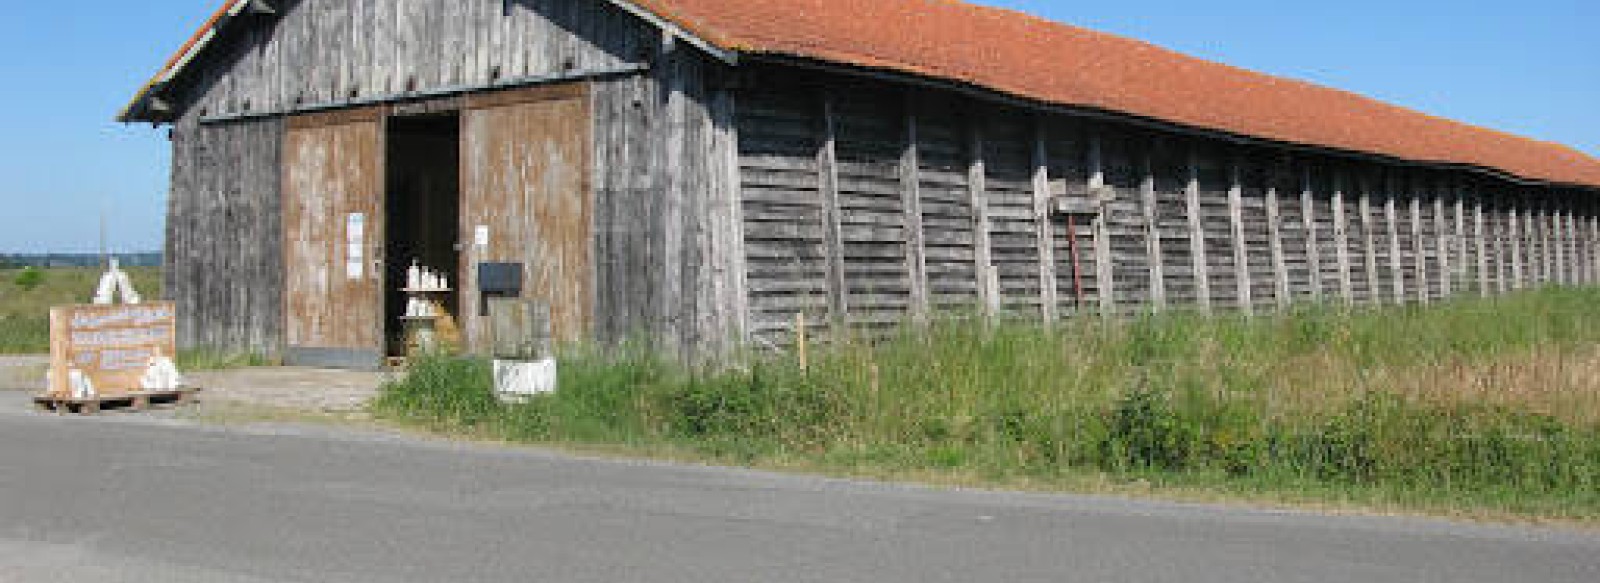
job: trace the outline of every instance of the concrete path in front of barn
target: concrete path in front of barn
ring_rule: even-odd
[[[204,388],[198,399],[202,409],[224,406],[236,408],[256,407],[321,414],[346,415],[363,413],[368,402],[376,396],[382,384],[391,378],[392,374],[292,367],[253,367],[213,371],[184,372],[188,385]],[[10,394],[0,406],[28,406],[23,396],[41,392],[49,360],[47,356],[0,356],[0,393]],[[171,410],[151,412],[157,416],[170,416]]]
[[[382,384],[391,378],[391,373],[382,373],[287,367],[255,367],[228,370],[185,373],[188,384],[205,389],[200,396],[200,403],[226,403],[283,408],[319,413],[345,414],[364,411],[367,403],[376,396]]]

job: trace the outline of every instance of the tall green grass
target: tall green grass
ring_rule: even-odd
[[[1253,318],[1172,313],[1115,321],[1087,318],[1056,326],[954,317],[886,339],[841,341],[814,347],[806,369],[788,354],[751,355],[733,366],[693,370],[644,351],[569,354],[562,360],[561,391],[523,405],[500,405],[491,394],[488,365],[469,359],[427,359],[386,390],[374,407],[383,415],[440,428],[517,441],[666,446],[708,459],[735,463],[788,464],[875,474],[952,474],[987,483],[1073,484],[1085,478],[1231,491],[1271,492],[1322,499],[1352,496],[1377,503],[1591,519],[1600,517],[1600,309],[1600,290],[1554,289],[1499,299],[1352,311],[1319,307]]]
[[[18,281],[23,270],[11,269],[0,270],[0,354],[36,354],[49,352],[49,310],[52,306],[87,303],[93,299],[102,270],[87,268],[51,268],[39,271],[39,280],[36,285],[23,285]],[[161,298],[161,271],[157,268],[127,268],[128,272],[137,290],[146,298]]]

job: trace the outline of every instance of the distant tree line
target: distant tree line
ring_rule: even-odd
[[[94,253],[46,253],[44,254],[0,254],[0,269],[14,269],[32,266],[41,268],[60,267],[98,267],[102,265],[102,256]],[[162,262],[162,254],[158,252],[145,252],[143,253],[119,253],[110,255],[118,260],[123,267],[149,267],[160,266]]]

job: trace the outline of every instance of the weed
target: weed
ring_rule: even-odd
[[[1359,496],[1381,504],[1593,519],[1600,516],[1600,310],[1600,290],[1555,289],[1495,299],[1461,300],[1423,308],[1304,307],[1278,314],[1204,317],[1191,313],[1148,314],[1122,321],[1085,318],[1050,326],[1008,320],[989,324],[958,314],[885,337],[862,335],[812,347],[805,368],[789,356],[746,357],[729,367],[697,370],[641,350],[571,352],[561,359],[561,391],[518,406],[501,405],[491,396],[488,365],[472,360],[437,359],[420,362],[407,378],[389,387],[377,405],[381,415],[447,429],[522,441],[671,447],[713,460],[848,469],[873,475],[928,472],[980,477],[987,483],[1083,483],[1089,475],[1100,481],[1276,492],[1290,498],[1344,499]]]

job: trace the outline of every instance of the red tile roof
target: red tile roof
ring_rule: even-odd
[[[1014,11],[978,6],[957,0],[633,0],[637,4],[714,45],[738,53],[788,56],[900,72],[959,82],[1039,102],[1093,108],[1274,141],[1382,155],[1411,161],[1479,166],[1531,180],[1600,187],[1600,160],[1571,148],[1439,118],[1351,93],[1303,82],[1261,74],[1177,53],[1148,43],[1049,21]]]

